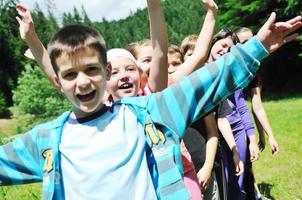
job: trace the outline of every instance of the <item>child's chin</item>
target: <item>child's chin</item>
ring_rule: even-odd
[[[87,114],[92,113],[97,111],[101,108],[101,104],[97,104],[99,105],[87,106],[85,106],[81,105],[80,108],[81,111],[85,113],[89,113]]]

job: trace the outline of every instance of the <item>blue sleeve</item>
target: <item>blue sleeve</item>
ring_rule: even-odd
[[[34,131],[28,133],[16,138],[10,143],[4,145],[0,147],[0,185],[11,185],[29,183],[35,182],[42,181],[42,169],[40,166],[39,156],[39,152],[36,143]]]
[[[187,127],[196,120],[210,111],[218,104],[237,89],[247,86],[250,80],[252,80],[259,67],[261,59],[268,55],[268,53],[259,40],[255,37],[243,45],[239,44],[231,48],[230,52],[214,62],[203,67],[182,80],[161,92],[149,95],[147,101],[147,109],[154,123],[160,124],[171,129],[182,138]]]

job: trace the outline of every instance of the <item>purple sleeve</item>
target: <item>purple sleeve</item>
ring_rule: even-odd
[[[244,99],[243,92],[241,89],[235,92],[236,104],[237,110],[238,108],[238,113],[239,113],[243,124],[245,129],[248,136],[253,135],[255,134],[255,130],[253,121],[251,115],[251,114],[248,108]]]

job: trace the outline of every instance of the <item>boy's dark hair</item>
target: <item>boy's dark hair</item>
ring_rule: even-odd
[[[89,27],[82,25],[68,25],[59,30],[52,38],[48,45],[48,51],[54,71],[57,73],[59,69],[55,60],[59,57],[64,53],[65,53],[72,58],[74,56],[79,56],[83,50],[87,49],[92,49],[98,52],[100,61],[105,67],[107,63],[106,48],[105,42],[102,36],[95,30]]]

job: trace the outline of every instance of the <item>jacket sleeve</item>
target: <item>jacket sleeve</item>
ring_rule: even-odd
[[[259,40],[255,37],[243,45],[239,44],[231,48],[230,52],[214,62],[203,67],[184,79],[159,93],[152,94],[148,96],[147,109],[154,123],[160,124],[171,129],[175,132],[182,138],[184,134],[186,127],[196,120],[210,111],[219,103],[236,90],[245,87],[254,76],[259,67],[260,63],[259,61],[269,54],[268,53]]]
[[[0,185],[11,185],[29,183],[35,182],[42,181],[42,170],[39,163],[39,151],[37,148],[34,131],[30,131],[30,132],[18,137],[11,142],[0,147]]]

